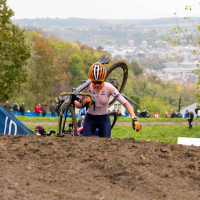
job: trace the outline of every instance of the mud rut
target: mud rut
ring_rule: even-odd
[[[110,139],[91,137],[92,138],[78,137],[53,137],[31,136],[8,136],[0,135],[0,199],[81,199],[139,199],[167,199],[171,200],[196,199],[200,199],[200,147],[191,147],[174,144],[171,144],[142,141],[138,141],[133,139]]]

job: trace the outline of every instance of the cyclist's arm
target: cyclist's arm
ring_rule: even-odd
[[[81,102],[80,102],[76,100],[75,101],[75,106],[80,109],[83,108],[84,108]]]
[[[126,109],[131,117],[135,115],[135,114],[132,107],[128,101],[126,101],[123,105]]]

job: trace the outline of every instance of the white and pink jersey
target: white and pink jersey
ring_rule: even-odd
[[[92,115],[103,115],[108,113],[108,107],[111,94],[117,101],[118,101],[123,105],[126,101],[126,100],[113,85],[107,82],[104,82],[102,86],[98,95],[97,94],[94,88],[93,82],[83,90],[80,92],[85,93],[90,93],[95,99],[95,111],[94,109],[94,105],[89,105],[87,112]],[[83,95],[79,98],[84,99]]]

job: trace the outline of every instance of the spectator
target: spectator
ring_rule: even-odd
[[[9,101],[6,101],[6,104],[4,106],[5,109],[10,112],[11,110],[11,104],[10,106]]]
[[[125,110],[124,114],[126,115],[124,116],[129,116],[129,114],[127,110]]]
[[[117,113],[118,117],[121,117],[122,115],[120,109],[118,107]]]
[[[42,116],[45,117],[46,115],[46,107],[49,105],[45,102],[47,101],[44,101],[41,107]]]
[[[56,107],[53,101],[52,104],[50,107],[50,109],[52,117],[55,117],[56,109]]]
[[[176,117],[181,118],[182,118],[182,114],[178,111],[177,110]]]
[[[82,126],[83,126],[83,124],[85,117],[83,114],[80,119],[79,119],[77,124],[78,128]]]
[[[37,113],[37,116],[39,116],[41,111],[41,108],[40,103],[38,103],[35,108],[35,112]]]
[[[80,116],[85,115],[85,108],[81,108],[83,109],[79,109],[79,115],[82,115]]]
[[[169,114],[167,110],[165,110],[164,118],[169,118]]]
[[[150,113],[149,115],[148,111],[146,111],[146,117],[149,118],[150,118]]]
[[[156,112],[153,116],[153,118],[160,118],[159,114]]]
[[[199,117],[198,112],[200,109],[198,104],[197,108],[195,108],[195,112],[197,116],[198,117]]]
[[[140,112],[140,110],[138,108],[136,114],[137,117],[141,117]]]
[[[184,118],[188,118],[188,111],[187,109],[184,115]]]
[[[141,114],[141,116],[142,118],[146,118],[146,112],[145,108],[144,108]]]
[[[114,107],[113,111],[116,112],[116,108]]]
[[[171,118],[176,118],[177,116],[173,108],[171,115]]]
[[[21,113],[24,117],[25,109],[24,102],[22,102],[22,106],[21,104],[19,111],[20,110]]]
[[[13,109],[12,115],[13,113],[14,117],[19,109],[17,103],[17,102],[16,100],[12,106],[12,111]]]
[[[193,120],[194,116],[193,112],[190,110],[189,109],[188,115],[188,119],[189,129],[192,128],[192,124],[191,124]]]

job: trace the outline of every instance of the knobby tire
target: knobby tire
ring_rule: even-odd
[[[72,120],[73,127],[71,128],[73,128],[73,132],[74,136],[77,136],[77,122],[76,118],[75,109],[73,105],[72,104],[64,103],[63,104],[60,109],[59,119],[58,124],[58,130],[59,136],[63,136],[65,135],[65,131],[62,131],[66,129],[65,126],[68,117],[67,116],[68,109],[70,111]],[[63,115],[66,111],[65,117],[63,119]]]
[[[126,83],[128,76],[128,68],[126,64],[127,63],[121,62],[123,61],[119,61],[115,63],[107,70],[105,81],[106,79],[110,74],[111,72],[117,68],[122,68],[122,69],[124,73],[123,79],[120,89],[118,90],[120,94],[121,93],[122,93],[126,84]],[[115,103],[116,99],[112,99],[111,101],[110,99],[109,106],[110,107]]]

